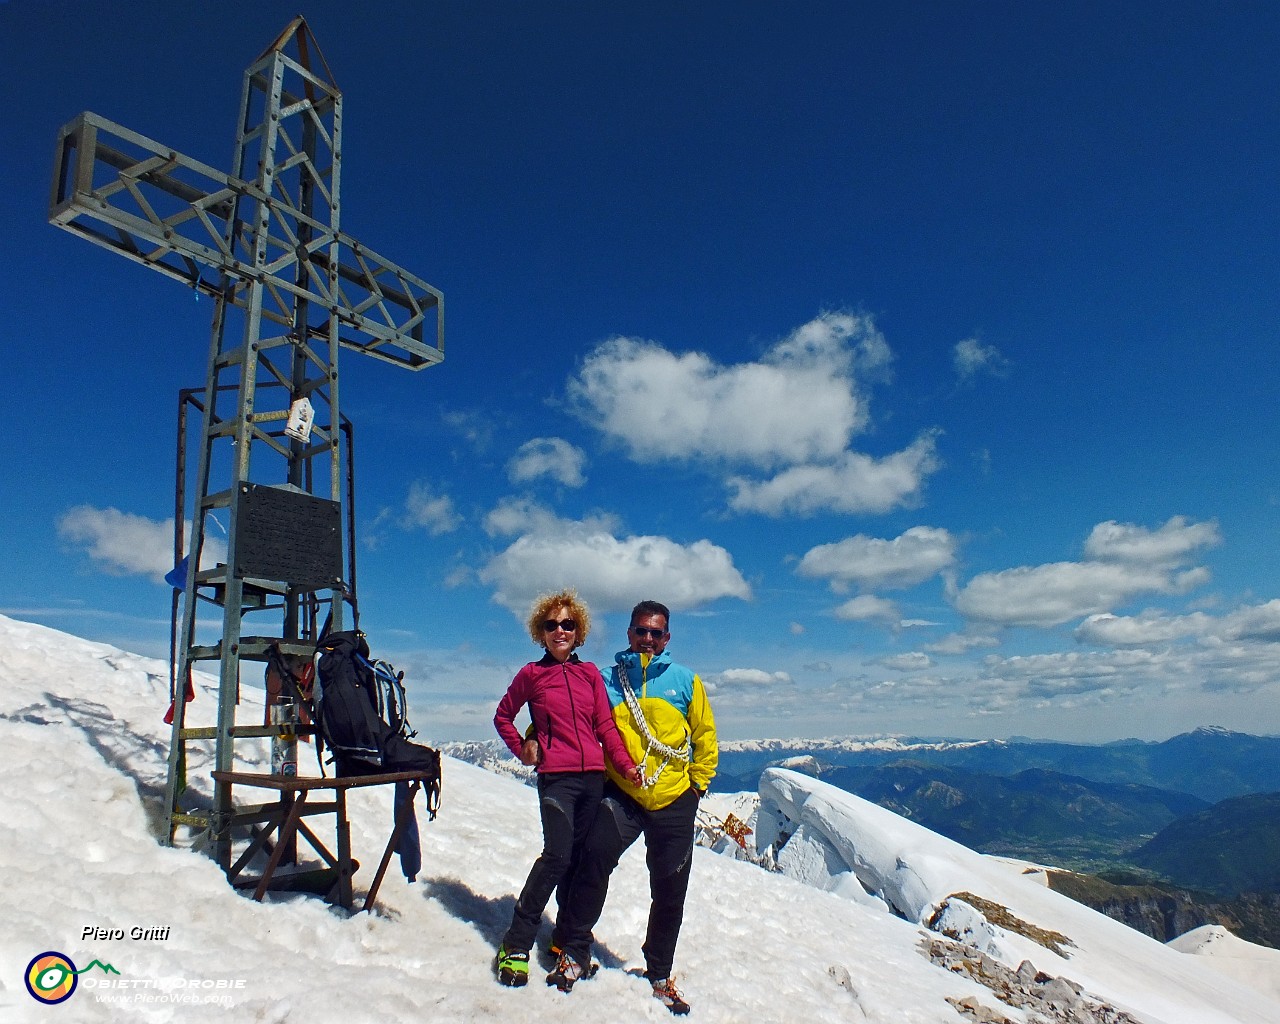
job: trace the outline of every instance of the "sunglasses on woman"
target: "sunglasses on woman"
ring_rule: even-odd
[[[559,629],[568,632],[572,632],[576,630],[576,622],[572,619],[565,619],[557,621],[548,619],[542,623],[542,628],[544,632],[553,632]]]

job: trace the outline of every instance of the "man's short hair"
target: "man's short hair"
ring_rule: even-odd
[[[659,615],[663,616],[668,629],[670,625],[670,612],[667,606],[659,602],[651,600],[643,600],[634,607],[631,613],[630,623],[634,623],[637,616],[652,615]]]

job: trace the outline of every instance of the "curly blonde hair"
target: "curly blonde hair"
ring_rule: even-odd
[[[586,606],[572,589],[565,589],[557,592],[540,596],[533,605],[527,624],[530,636],[536,645],[545,646],[542,625],[550,616],[553,611],[563,606],[568,608],[571,616],[577,624],[574,648],[582,646],[585,642],[590,630],[590,614]]]

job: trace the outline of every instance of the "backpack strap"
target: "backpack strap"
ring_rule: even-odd
[[[424,780],[423,789],[426,806],[430,820],[435,821],[441,802],[441,779],[440,772],[437,772],[435,778],[431,780]]]
[[[285,687],[290,691],[288,695],[307,705],[311,704],[311,674],[304,672],[302,676],[294,672],[288,661],[280,651],[278,643],[272,643],[266,650],[268,668],[276,673]]]

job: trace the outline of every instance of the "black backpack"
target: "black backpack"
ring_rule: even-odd
[[[354,630],[330,633],[318,643],[314,690],[314,718],[317,726],[318,754],[323,758],[322,746],[327,746],[338,776],[418,771],[423,773],[428,808],[433,818],[438,805],[440,785],[440,752],[409,740],[417,733],[408,724],[402,675],[385,662],[371,660],[365,633]]]

